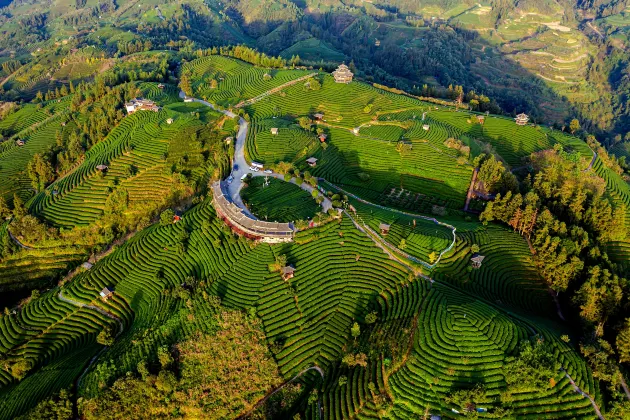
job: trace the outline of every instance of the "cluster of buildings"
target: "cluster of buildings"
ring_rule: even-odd
[[[230,199],[222,182],[218,181],[212,185],[213,199],[213,203],[219,217],[236,233],[247,238],[268,243],[273,243],[288,242],[292,241],[295,231],[294,227],[289,223],[270,222],[253,219],[234,203]]]
[[[158,112],[160,108],[154,101],[147,99],[142,98],[138,99],[139,98],[135,98],[124,104],[128,115],[140,110],[145,110],[149,111]]]

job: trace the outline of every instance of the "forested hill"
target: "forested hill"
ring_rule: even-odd
[[[364,78],[424,95],[449,96],[448,85],[462,85],[465,91],[483,95],[482,101],[495,101],[505,113],[525,111],[540,121],[562,125],[577,115],[584,127],[613,143],[621,142],[629,127],[626,94],[629,84],[627,66],[629,56],[625,49],[628,24],[625,0],[571,2],[547,0],[497,0],[482,4],[471,0],[390,1],[288,0],[169,1],[77,0],[73,2],[18,0],[0,10],[1,79],[16,72],[12,79],[2,82],[4,100],[16,99],[26,90],[51,80],[67,83],[63,76],[49,71],[74,49],[89,46],[99,48],[97,56],[107,58],[149,49],[192,49],[244,43],[267,53],[288,58],[298,55],[301,63],[328,69],[342,61],[350,63]],[[92,68],[79,76],[88,77],[94,73]]]

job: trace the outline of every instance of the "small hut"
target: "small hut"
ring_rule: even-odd
[[[181,216],[176,214],[173,217],[173,222],[174,224],[180,221],[181,220]]]
[[[481,115],[477,115],[477,120],[479,124],[483,124],[485,121],[485,116]]]
[[[226,144],[230,144],[233,140],[233,137],[226,137],[224,140]]]
[[[105,287],[101,290],[100,295],[102,299],[102,300],[106,301],[113,296],[114,290],[108,287]]]
[[[271,127],[270,131],[272,135],[277,135],[278,133],[278,128],[274,128],[276,127],[272,128]]]
[[[529,119],[528,115],[524,113],[520,113],[515,117],[515,121],[517,125],[523,126],[526,125]]]
[[[158,86],[159,89],[164,89],[165,86],[163,85],[165,84],[159,83]]]
[[[311,157],[307,159],[306,162],[310,167],[315,167],[318,159],[314,157]]]
[[[92,265],[91,263],[86,261],[87,262],[82,263],[81,266],[83,268],[87,270],[91,269],[93,267],[93,263]]]
[[[323,133],[319,135],[319,139],[322,143],[326,141],[327,139],[327,135]]]
[[[352,130],[355,135],[358,135],[360,130],[360,128],[358,127],[354,127],[356,128],[352,128],[354,129]]]
[[[430,127],[429,124],[423,124],[423,130],[428,131],[429,131]]]
[[[282,277],[285,281],[290,279],[294,277],[295,268],[291,266],[286,266],[281,268]]]
[[[100,164],[96,166],[96,169],[102,172],[104,172],[108,170],[108,166],[103,164]]]
[[[390,229],[390,225],[389,224],[381,223],[379,226],[379,228],[381,232],[381,234],[386,235],[388,234]]]
[[[347,84],[351,82],[353,77],[353,74],[345,64],[341,64],[336,70],[332,72],[332,74],[334,78],[336,83],[342,83]]]
[[[184,98],[184,102],[186,103],[190,103],[193,102],[193,98],[191,97],[185,96]]]
[[[17,140],[16,143],[17,146],[22,146],[26,143],[22,140]]]
[[[471,263],[473,268],[477,269],[481,267],[482,263],[482,262],[485,258],[486,257],[480,254],[476,253],[471,257]]]
[[[324,117],[324,114],[322,113],[315,113],[313,116],[315,120],[320,121],[322,121]]]
[[[174,119],[173,121],[173,118],[168,118],[166,121],[169,125],[173,123]]]

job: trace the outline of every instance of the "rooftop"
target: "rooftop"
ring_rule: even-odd
[[[223,185],[219,182],[215,182],[212,186],[212,188],[217,209],[227,218],[233,223],[236,224],[249,234],[262,236],[285,237],[291,237],[294,231],[290,223],[286,223],[270,222],[253,219],[243,212],[243,210],[227,198],[223,190]]]

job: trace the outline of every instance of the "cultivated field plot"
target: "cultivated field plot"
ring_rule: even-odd
[[[279,118],[275,119],[270,118],[252,123],[248,132],[245,150],[248,160],[268,164],[277,163],[281,161],[288,162],[294,162],[300,159],[309,157],[307,154],[314,152],[317,148],[319,141],[314,133],[310,133],[304,130],[298,125],[284,119]],[[271,128],[278,128],[278,133],[275,135],[271,133]]]
[[[188,74],[192,83],[193,96],[204,99],[222,106],[234,105],[243,100],[255,97],[273,88],[313,72],[303,70],[263,69],[241,61],[217,55],[200,58],[185,64],[183,68],[183,74]],[[214,80],[216,87],[211,87]]]
[[[297,185],[279,180],[275,178],[268,178],[269,185],[265,185],[266,182],[264,177],[254,177],[246,187],[241,190],[241,196],[248,209],[257,217],[262,220],[281,222],[293,222],[299,220],[306,220],[312,218],[321,208],[309,193],[303,190]]]
[[[553,334],[526,321],[509,316],[505,313],[478,300],[473,296],[464,294],[439,284],[434,284],[426,296],[419,312],[411,356],[403,367],[389,378],[389,384],[395,396],[393,411],[394,418],[408,418],[422,415],[428,407],[447,416],[454,407],[443,400],[451,390],[479,383],[483,383],[487,393],[487,404],[493,405],[506,383],[503,369],[507,356],[513,354],[519,342],[535,334],[539,334],[553,346],[562,365],[586,392],[592,393],[596,391],[585,364],[570,347]],[[547,419],[570,418],[592,418],[593,410],[589,401],[573,391],[563,372],[559,371],[554,379],[555,385],[547,389],[533,389],[521,390],[513,401],[500,404],[505,408],[510,408],[516,418]]]
[[[441,200],[444,205],[454,208],[462,208],[472,172],[472,167],[458,163],[451,157],[424,140],[411,139],[412,149],[402,153],[397,150],[397,142],[375,137],[376,133],[372,129],[371,136],[365,138],[362,134],[363,130],[356,136],[347,130],[331,128],[329,138],[330,146],[315,155],[321,159],[312,173],[372,201],[386,191],[390,191],[393,186],[400,187],[412,192],[434,197]],[[388,130],[392,127],[379,127]]]
[[[246,110],[251,116],[253,121],[279,116],[311,116],[319,111],[325,115],[324,119],[327,124],[351,129],[371,120],[378,114],[397,110],[422,107],[429,107],[429,105],[418,100],[384,91],[363,83],[355,82],[348,84],[337,84],[331,75],[322,75],[321,80],[321,90],[307,90],[301,82],[288,87],[281,92],[264,98],[252,105],[247,106]],[[368,108],[370,112],[365,112]]]
[[[26,171],[26,166],[35,154],[46,152],[50,146],[54,146],[57,132],[63,132],[62,122],[70,104],[70,97],[65,97],[59,101],[55,100],[47,102],[40,108],[34,105],[25,105],[16,112],[12,113],[0,122],[0,132],[8,139],[0,144],[0,192],[7,200],[12,197],[13,193],[18,193],[24,200],[32,195],[31,182]],[[25,144],[19,147],[15,141],[22,140]]]
[[[49,186],[46,193],[39,193],[30,204],[31,209],[53,225],[62,227],[85,226],[102,216],[107,210],[108,199],[119,189],[125,189],[129,203],[142,205],[162,200],[168,190],[179,187],[179,183],[170,173],[174,165],[195,168],[198,172],[206,168],[199,141],[181,137],[187,129],[200,126],[204,120],[211,122],[221,115],[205,108],[199,120],[188,112],[182,113],[171,110],[178,104],[173,104],[159,112],[141,111],[124,118],[120,124],[111,131],[107,138],[90,149],[82,163],[73,171]],[[104,172],[97,169],[97,165],[107,165],[108,169]],[[173,124],[167,124],[167,118],[174,118]],[[197,173],[193,180],[202,174]]]
[[[376,232],[388,243],[406,253],[427,263],[432,264],[430,256],[434,252],[436,258],[440,253],[448,248],[455,239],[451,229],[421,217],[415,217],[410,214],[403,214],[395,211],[391,211],[362,203],[357,200],[351,200],[351,203],[356,210],[356,216],[359,222],[366,224],[372,231]],[[380,228],[381,224],[389,225],[388,232],[384,234]]]
[[[475,114],[464,112],[444,111],[437,110],[427,113],[427,121],[437,121],[446,126],[450,136],[456,138],[464,136],[490,144],[503,159],[512,167],[522,166],[524,158],[537,151],[553,148],[554,144],[559,143],[568,148],[579,151],[586,161],[585,166],[587,166],[593,154],[584,141],[559,131],[540,127],[522,126],[516,125],[512,119],[490,116],[485,118],[484,124],[478,124]],[[471,150],[475,150],[472,143]]]
[[[498,226],[481,226],[476,223],[454,222],[457,232],[458,239],[453,250],[443,257],[434,274],[435,278],[447,282],[496,304],[519,308],[541,315],[552,316],[555,309],[548,291],[534,265],[530,250],[524,238],[508,229]],[[485,256],[482,266],[477,269],[472,269],[470,259],[474,253],[470,250],[472,245],[478,245],[480,254]]]

